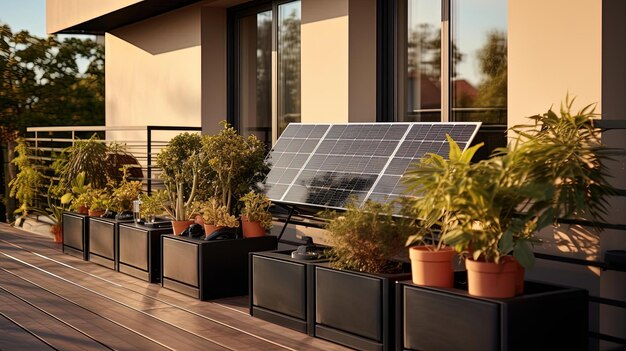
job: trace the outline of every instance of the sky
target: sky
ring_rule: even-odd
[[[42,37],[46,36],[46,30],[45,15],[46,9],[45,0],[0,0],[0,22],[9,24],[13,32],[16,32],[23,29],[28,30],[30,34]]]

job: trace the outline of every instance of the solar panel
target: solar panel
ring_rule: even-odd
[[[277,202],[335,208],[344,208],[349,198],[354,196],[361,205],[368,199],[382,203],[388,203],[403,195],[405,188],[400,180],[411,163],[418,160],[428,153],[435,153],[447,158],[449,150],[446,134],[450,134],[463,150],[471,143],[481,124],[480,122],[456,122],[452,123],[436,122],[416,122],[414,123],[363,123],[341,124],[312,124],[290,123],[282,134],[269,154],[267,160],[271,167],[263,186],[265,193],[272,201]]]

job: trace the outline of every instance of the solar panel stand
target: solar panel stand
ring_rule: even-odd
[[[295,211],[295,206],[285,206],[289,208],[289,212],[284,224],[278,237],[277,240],[280,243],[283,235],[286,230],[286,229],[290,222],[292,216]]]

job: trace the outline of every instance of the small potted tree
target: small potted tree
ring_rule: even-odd
[[[84,205],[88,208],[88,215],[91,217],[99,217],[105,214],[105,213],[109,208],[111,201],[111,197],[108,193],[106,189],[93,189],[88,184],[86,192],[80,195],[75,199],[74,203],[78,202],[79,206],[84,201]],[[86,200],[80,201],[84,198]]]
[[[168,144],[159,154],[157,158],[157,166],[161,168],[161,172],[160,177],[164,183],[165,200],[162,204],[165,211],[171,218],[173,227],[174,234],[178,235],[184,231],[187,227],[193,223],[191,219],[195,214],[193,206],[198,184],[199,166],[199,154],[201,150],[201,142],[202,138],[199,134],[181,133],[170,140]]]
[[[272,215],[269,210],[271,203],[270,199],[265,194],[257,193],[253,191],[250,191],[239,200],[243,203],[243,208],[241,214],[243,237],[251,237],[264,236],[268,230],[272,227]]]
[[[202,140],[201,164],[206,164],[210,171],[207,184],[205,186],[211,189],[210,196],[216,198],[220,206],[224,206],[229,214],[235,215],[239,214],[238,200],[252,189],[259,182],[263,180],[269,169],[265,161],[265,144],[254,136],[244,137],[238,134],[236,130],[225,121],[221,121],[223,128],[217,135],[205,136]]]
[[[162,203],[167,199],[163,196],[167,193],[160,191],[156,191],[149,195],[144,193],[140,194],[139,198],[141,203],[140,206],[140,217],[144,220],[146,224],[150,224],[155,223],[158,217],[164,214]]]
[[[112,188],[111,197],[109,208],[117,213],[116,219],[127,219],[132,218],[133,202],[134,200],[138,199],[142,189],[142,183],[139,181],[129,181],[126,166],[124,169],[124,176],[119,184],[111,184]]]

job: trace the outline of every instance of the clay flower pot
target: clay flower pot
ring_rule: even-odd
[[[63,242],[62,229],[62,225],[58,225],[54,224],[56,225],[52,225],[50,229],[50,233],[53,235],[53,239],[55,243],[61,243]]]
[[[208,224],[204,224],[205,236],[205,237],[222,228],[224,228],[224,226],[219,226]]]
[[[174,235],[179,235],[185,230],[192,224],[195,222],[191,220],[186,220],[184,221],[171,221],[172,223],[173,231]]]
[[[105,210],[93,210],[89,209],[88,211],[88,215],[91,217],[101,217],[105,212]]]
[[[266,230],[262,227],[260,222],[249,222],[247,216],[242,216],[242,230],[244,238],[259,237],[266,235]]]
[[[524,291],[524,287],[525,269],[524,267],[520,265],[518,261],[514,259],[514,261],[516,265],[516,269],[517,269],[515,277],[515,295],[522,295]]]
[[[451,288],[454,286],[453,258],[456,252],[450,247],[444,247],[437,251],[425,246],[416,246],[409,249],[409,254],[411,262],[413,283],[418,285],[438,287]]]
[[[89,210],[89,208],[85,206],[80,206],[78,209],[78,213],[83,214],[88,214]]]
[[[515,296],[516,290],[516,282],[517,264],[512,256],[506,256],[501,258],[499,263],[476,261],[469,259],[465,261],[468,277],[468,291],[470,295],[482,297],[501,298],[509,298]]]

